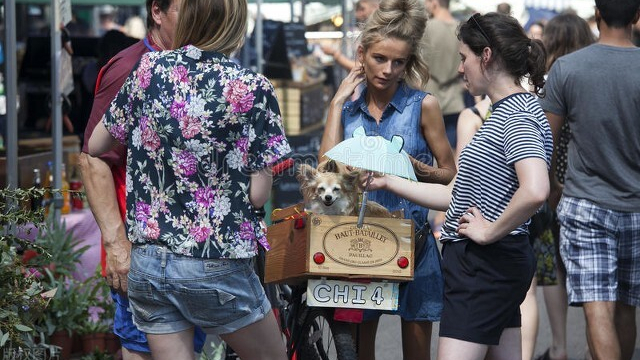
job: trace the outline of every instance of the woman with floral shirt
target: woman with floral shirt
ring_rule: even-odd
[[[286,355],[269,303],[251,265],[251,259],[257,252],[258,243],[267,246],[264,226],[253,211],[267,201],[272,183],[271,167],[291,151],[284,134],[279,109],[271,83],[263,76],[241,67],[231,61],[228,56],[242,44],[246,30],[247,0],[191,0],[183,1],[177,26],[174,51],[146,53],[127,80],[89,141],[89,151],[94,156],[104,152],[116,141],[127,144],[127,233],[132,246],[128,293],[136,325],[147,334],[154,359],[193,359],[192,342],[194,326],[199,326],[208,333],[220,335],[243,359],[285,359]]]

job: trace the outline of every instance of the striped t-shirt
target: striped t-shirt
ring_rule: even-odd
[[[494,103],[492,115],[481,127],[467,146],[462,150],[459,160],[459,168],[452,195],[452,200],[448,209],[442,231],[441,241],[455,241],[466,239],[457,234],[458,220],[470,207],[476,206],[488,221],[494,222],[503,213],[519,186],[515,167],[515,163],[526,158],[536,157],[544,159],[549,167],[553,148],[552,134],[547,120],[535,97],[528,93],[516,93]],[[511,235],[527,233],[528,221],[511,231]]]

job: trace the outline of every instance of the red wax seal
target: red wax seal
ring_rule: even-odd
[[[325,256],[323,253],[319,252],[318,252],[314,254],[313,257],[314,262],[319,265],[324,263],[325,261]]]
[[[403,269],[408,267],[407,266],[409,265],[409,261],[406,257],[402,256],[403,257],[398,258],[397,263],[399,267]]]

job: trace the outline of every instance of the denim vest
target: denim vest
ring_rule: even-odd
[[[392,100],[384,110],[379,125],[370,114],[365,101],[366,87],[361,93],[359,97],[353,101],[347,101],[342,110],[342,124],[344,131],[344,139],[351,138],[354,130],[363,125],[367,135],[377,135],[389,140],[395,135],[401,135],[404,140],[404,150],[413,157],[429,165],[433,165],[433,157],[430,149],[423,136],[421,128],[421,104],[427,93],[413,89],[401,82]],[[368,199],[376,201],[391,211],[404,209],[405,218],[414,220],[417,231],[426,223],[428,209],[408,201],[388,191],[379,190],[368,193]]]

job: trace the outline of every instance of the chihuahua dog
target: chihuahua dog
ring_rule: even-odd
[[[296,177],[300,184],[304,200],[305,210],[314,213],[328,215],[340,215],[357,216],[359,209],[359,200],[358,184],[360,176],[360,171],[349,171],[345,165],[333,160],[328,160],[319,164],[317,169],[305,164],[300,165]],[[381,205],[373,201],[367,201],[365,215],[373,217],[396,217]]]

